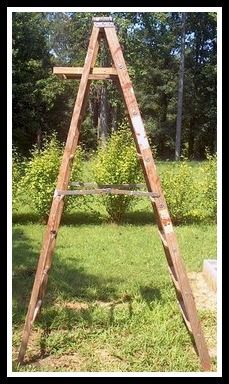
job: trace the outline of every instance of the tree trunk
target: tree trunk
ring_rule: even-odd
[[[38,128],[37,131],[37,148],[39,153],[41,149],[41,135],[42,131],[41,133],[41,128]]]
[[[112,109],[112,124],[111,128],[112,132],[115,132],[117,129],[117,119],[118,111],[118,107],[116,104]]]
[[[98,131],[99,141],[100,141],[102,145],[106,145],[107,140],[108,136],[108,113],[107,92],[107,86],[105,81],[103,81],[103,83],[101,87],[100,98],[100,111],[98,121]],[[105,45],[101,45],[101,58],[100,63],[101,61],[101,66],[106,66],[107,64],[107,53],[105,47]]]
[[[196,123],[194,118],[192,118],[190,119],[189,128],[188,145],[188,158],[191,159],[193,158],[194,152],[194,139],[195,139],[194,135],[195,129],[195,125]]]
[[[179,77],[178,94],[177,113],[176,130],[176,134],[175,155],[175,160],[179,160],[180,159],[181,149],[181,139],[182,119],[183,101],[184,69],[185,45],[185,27],[186,13],[183,12],[181,15],[181,51],[180,64]]]
[[[101,87],[100,104],[99,124],[100,140],[102,145],[105,145],[107,141],[108,135],[108,114],[107,95],[107,91],[106,84],[103,84],[102,89]]]

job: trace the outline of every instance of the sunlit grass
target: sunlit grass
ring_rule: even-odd
[[[164,253],[154,225],[142,222],[142,216],[133,224],[118,225],[98,222],[84,223],[83,213],[71,221],[71,225],[63,225],[59,231],[57,245],[42,313],[35,325],[34,335],[38,334],[37,340],[32,339],[28,351],[28,358],[39,355],[43,349],[46,355],[55,357],[77,353],[80,361],[78,371],[200,371],[199,360],[194,352],[191,340],[184,325],[176,302],[175,293],[168,274]],[[40,249],[44,226],[37,224],[14,224],[13,239],[13,300],[14,346],[15,354],[19,346],[21,333]],[[214,225],[191,225],[177,227],[176,231],[184,260],[189,271],[201,271],[203,258],[216,258],[216,233]],[[20,370],[51,370],[50,365],[38,367],[35,362],[21,367]],[[213,315],[206,313],[204,326],[211,328],[216,319]],[[63,366],[58,366],[53,370],[74,370],[72,365],[67,363]],[[83,303],[84,307],[78,307],[79,303]]]

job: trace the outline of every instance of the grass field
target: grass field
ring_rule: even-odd
[[[54,261],[42,314],[34,326],[34,330],[29,345],[26,364],[18,370],[37,371],[140,371],[200,371],[199,363],[177,306],[174,290],[167,271],[164,254],[155,227],[136,213],[135,224],[127,223],[123,225],[104,223],[96,217],[79,214],[67,216],[59,232]],[[14,360],[18,350],[22,328],[33,280],[44,227],[30,221],[35,219],[25,215],[23,224],[15,223],[13,231],[13,317],[14,329],[13,336]],[[200,271],[204,258],[216,258],[216,240],[215,225],[178,226],[177,233],[182,252],[188,271]],[[216,321],[215,313],[205,310],[200,312],[206,332],[210,337]],[[129,220],[133,221],[133,213]],[[14,362],[14,369],[18,369]]]
[[[23,327],[45,226],[39,223],[39,217],[25,206],[13,215],[13,371],[83,371],[90,372],[103,371],[150,372],[201,371],[199,360],[195,352],[177,305],[175,292],[168,273],[165,257],[153,218],[150,204],[148,200],[139,199],[133,211],[127,214],[122,225],[118,225],[107,222],[107,217],[99,200],[89,198],[89,209],[65,214],[58,236],[56,249],[48,284],[48,288],[41,314],[34,325],[27,352],[25,364],[19,367],[16,362]],[[181,251],[188,271],[201,271],[204,258],[216,258],[216,225],[212,223],[179,225],[176,230]],[[216,321],[216,312],[211,310],[201,309],[199,311],[209,348],[215,345]],[[159,171],[172,164],[158,163]],[[90,167],[84,169],[90,182]],[[213,370],[216,370],[216,359],[213,357]],[[196,168],[198,178],[198,164],[193,164]]]

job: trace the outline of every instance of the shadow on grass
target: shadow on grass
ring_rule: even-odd
[[[126,214],[121,224],[142,225],[155,224],[154,213],[149,211],[138,211],[134,212],[130,212]]]
[[[50,272],[49,280],[46,294],[44,299],[44,303],[52,307],[58,297],[66,301],[83,301],[90,302],[97,300],[109,301],[117,298],[117,287],[121,280],[117,278],[106,278],[103,276],[98,276],[84,272],[83,267],[75,265],[74,266],[67,264],[65,260],[58,258],[58,250],[53,260],[53,266]],[[13,288],[13,321],[15,325],[20,325],[24,322],[32,288],[39,254],[34,251],[33,245],[20,228],[13,229]],[[51,314],[47,312],[47,316],[53,319],[56,315],[55,309]]]
[[[74,213],[67,213],[63,214],[61,221],[61,225],[98,225],[102,224],[105,220],[104,219],[99,213],[81,212],[76,212]],[[43,219],[42,219],[40,215],[32,212],[28,212],[24,213],[14,213],[12,219],[12,221],[15,225],[16,223],[23,224],[43,224],[45,225],[47,221]]]
[[[111,222],[108,217],[100,215],[99,213],[85,212],[73,212],[71,213],[65,213],[62,217],[61,221],[61,225],[100,225],[105,223],[109,223]],[[143,211],[139,211],[135,212],[130,212],[125,215],[123,219],[119,224],[122,225],[130,224],[133,225],[146,225],[150,224],[155,223],[154,218],[153,212]],[[37,213],[27,212],[25,213],[14,213],[12,221],[15,225],[17,223],[22,224],[46,224]]]
[[[41,223],[42,221],[39,215],[35,213],[31,212],[22,213],[18,212],[14,212],[12,218],[12,219],[13,224],[19,223],[20,224],[34,224]]]
[[[140,293],[142,297],[145,301],[147,304],[150,310],[152,310],[153,306],[153,301],[156,301],[161,300],[161,296],[160,289],[156,288],[154,288],[147,286],[140,286]]]
[[[64,213],[61,220],[61,225],[99,225],[113,222],[107,217],[102,215],[98,212],[83,212],[78,212]],[[126,213],[119,225],[145,225],[156,224],[156,223],[153,211],[135,211]],[[26,224],[41,224],[45,225],[46,223],[38,214],[31,212],[24,213],[14,213],[12,219],[13,223]],[[210,224],[215,222],[215,218],[210,217],[204,218],[191,218],[175,219],[173,217],[172,221],[175,226],[199,224]]]

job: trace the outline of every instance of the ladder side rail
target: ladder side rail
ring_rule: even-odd
[[[198,316],[196,307],[190,284],[187,275],[179,250],[178,244],[162,189],[147,137],[133,89],[132,83],[129,77],[124,58],[122,52],[115,29],[116,28],[104,28],[107,40],[117,72],[130,117],[132,129],[138,143],[137,149],[142,156],[142,162],[145,172],[147,187],[152,191],[157,193],[161,196],[154,201],[154,211],[156,211],[156,215],[158,226],[162,231],[167,244],[166,257],[173,265],[180,289],[185,307],[192,330],[194,338],[203,369],[210,370],[211,364],[209,355],[206,343]]]
[[[22,362],[25,354],[32,325],[35,319],[34,315],[38,300],[40,288],[42,289],[42,299],[44,295],[45,283],[42,288],[42,281],[44,280],[44,271],[46,271],[46,277],[45,281],[47,285],[47,273],[50,269],[52,256],[54,248],[61,216],[63,211],[64,201],[63,196],[58,196],[54,194],[46,230],[43,239],[43,243],[39,259],[29,304],[22,336],[21,344],[17,361]],[[74,108],[68,135],[57,182],[57,189],[63,189],[68,186],[69,181],[71,166],[78,141],[80,125],[82,121],[82,114],[85,103],[84,97],[88,89],[88,79],[90,71],[94,64],[98,50],[98,38],[99,28],[93,26],[92,32],[86,57],[83,71]]]

